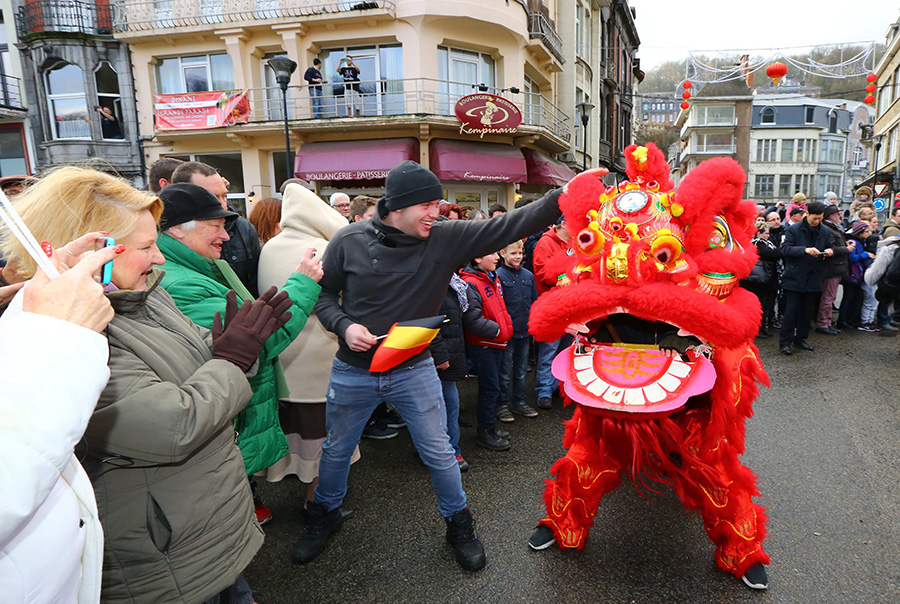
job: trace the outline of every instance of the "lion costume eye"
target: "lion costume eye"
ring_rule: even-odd
[[[669,265],[677,260],[680,256],[682,252],[682,248],[681,244],[677,238],[670,234],[660,234],[654,241],[651,246],[650,253],[661,265]]]
[[[727,221],[722,216],[717,216],[714,220],[712,233],[711,233],[708,245],[709,249],[723,249],[730,251],[734,249],[734,240],[731,234]]]

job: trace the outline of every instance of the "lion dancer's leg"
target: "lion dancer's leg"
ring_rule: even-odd
[[[550,471],[557,477],[546,481],[545,496],[547,515],[539,524],[550,528],[560,548],[583,548],[596,511],[602,497],[620,484],[620,463],[614,459],[601,440],[601,428],[602,418],[577,406],[572,419],[567,422],[563,444],[568,449],[566,455],[555,463]]]
[[[703,411],[688,413],[686,429],[692,433],[691,442],[698,445],[693,453],[710,467],[711,471],[704,472],[694,467],[684,467],[681,475],[675,477],[674,486],[686,507],[699,510],[703,518],[705,530],[716,547],[715,557],[720,568],[740,578],[756,562],[767,566],[769,559],[762,546],[766,533],[765,527],[767,519],[764,508],[753,501],[752,497],[760,495],[756,486],[756,476],[750,469],[742,465],[734,447],[724,437],[710,442],[702,432],[708,424],[708,415]]]

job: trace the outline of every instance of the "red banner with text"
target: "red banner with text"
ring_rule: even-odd
[[[227,127],[248,122],[250,110],[246,90],[232,90],[162,95],[155,95],[155,127],[157,131],[192,130]]]

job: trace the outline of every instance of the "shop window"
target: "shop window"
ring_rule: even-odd
[[[65,62],[60,62],[45,72],[45,79],[49,116],[51,124],[53,139],[74,138],[91,138],[83,72],[81,68]]]
[[[331,83],[324,86],[323,117],[348,116],[347,99],[344,95],[345,89],[341,77],[337,71],[341,59],[349,55],[359,70],[359,81],[358,88],[361,106],[360,115],[398,115],[412,113],[407,109],[404,91],[402,46],[398,44],[387,44],[362,47],[344,47],[325,49],[320,52],[318,56],[322,62],[321,70],[324,78]]]
[[[6,127],[0,126],[0,176],[5,176],[29,173],[26,155],[23,131],[21,125],[16,124],[11,127]]]
[[[453,114],[455,103],[460,97],[477,92],[479,85],[484,85],[492,92],[496,87],[496,63],[490,54],[448,47],[438,46],[438,78],[440,82],[441,106],[441,113],[448,114]]]
[[[95,72],[95,77],[98,102],[97,106],[101,125],[102,139],[123,139],[121,100],[117,73],[108,62],[101,62]]]
[[[156,68],[157,84],[157,90],[159,94],[171,94],[228,90],[234,89],[234,72],[231,57],[225,53],[199,55],[158,59]]]

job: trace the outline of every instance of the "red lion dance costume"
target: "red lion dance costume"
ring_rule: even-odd
[[[707,160],[689,173],[674,194],[665,157],[653,144],[625,149],[628,180],[608,188],[598,179],[606,171],[591,171],[572,180],[559,201],[572,237],[568,252],[551,260],[551,268],[560,276],[558,287],[540,297],[531,311],[530,332],[540,341],[554,341],[574,325],[579,325],[574,343],[555,358],[552,373],[564,383],[565,398],[578,404],[563,437],[567,454],[553,465],[545,492],[547,515],[539,524],[550,528],[559,547],[582,549],[602,496],[618,486],[623,472],[637,485],[647,479],[672,486],[687,508],[700,511],[719,566],[760,590],[767,585],[764,566],[770,561],[762,546],[767,516],[751,498],[758,495],[755,474],[738,460],[744,449],[746,418],[751,417],[759,383],[769,385],[754,342],[762,312],[756,296],[736,286],[758,259],[750,238],[757,210],[752,202],[741,200],[746,175],[738,163],[728,158]],[[747,575],[763,578],[751,584]]]

